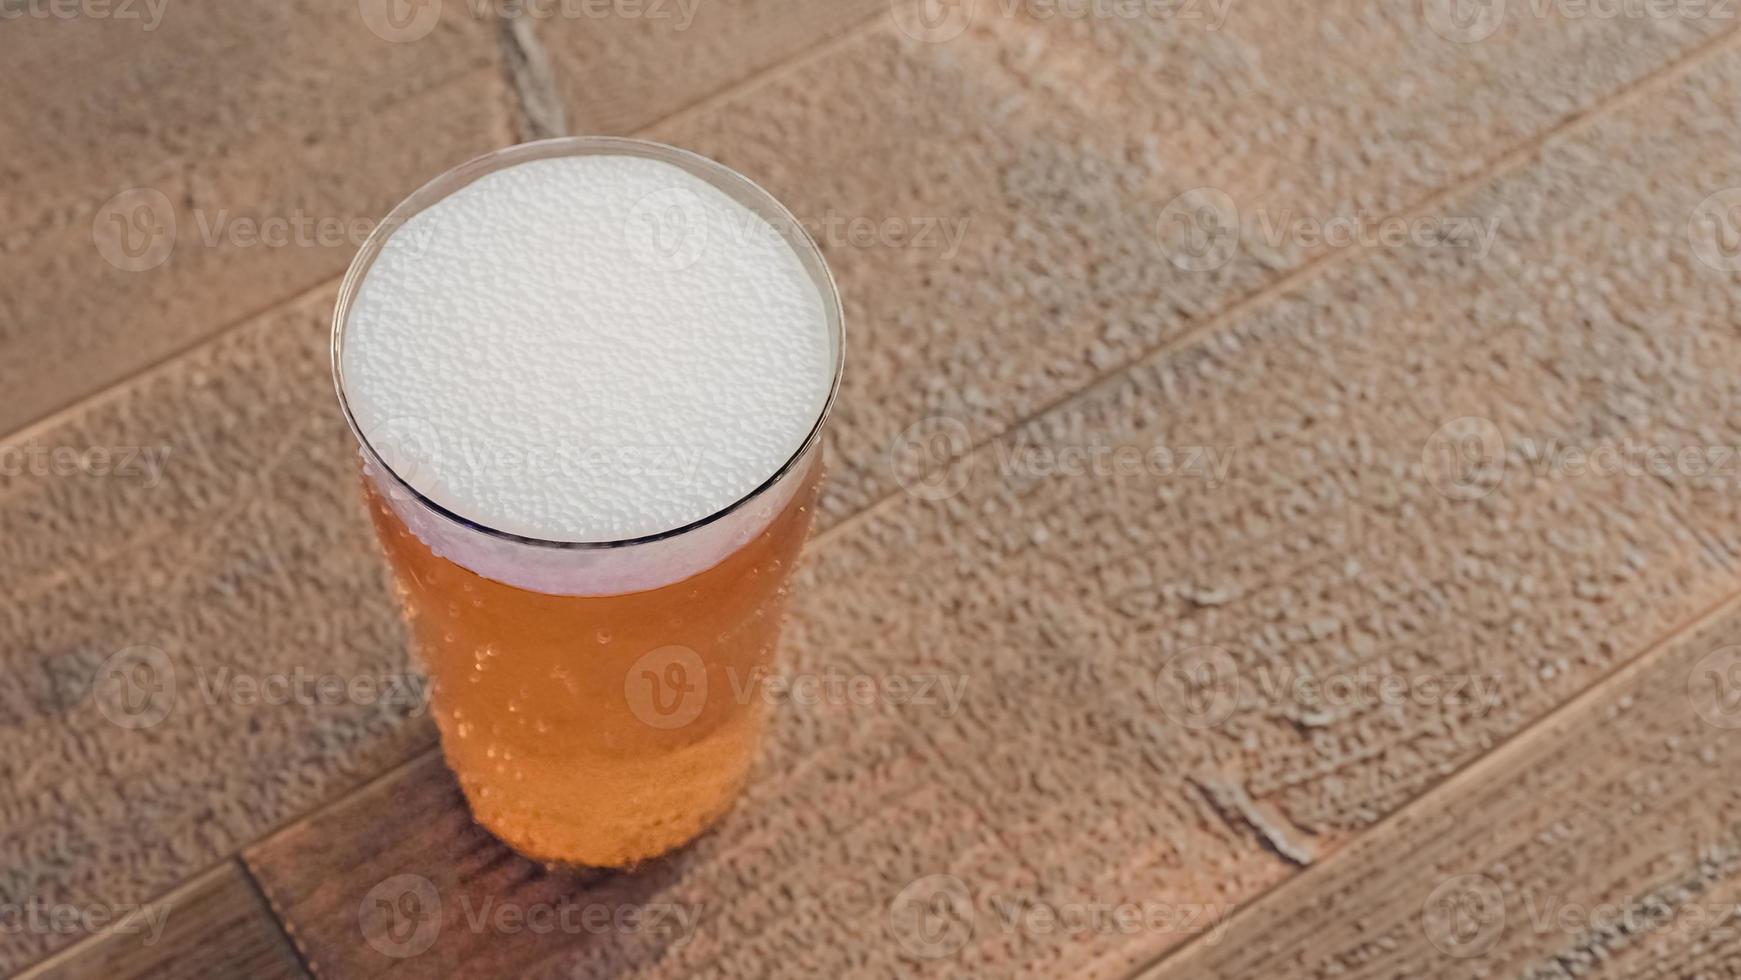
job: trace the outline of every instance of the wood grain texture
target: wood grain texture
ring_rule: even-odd
[[[1131,937],[1009,931],[987,910],[965,950],[923,961],[891,935],[887,910],[911,883],[947,873],[987,894],[1063,904],[1135,896],[1215,912],[1278,881],[1540,714],[1707,601],[1732,564],[1720,488],[1651,480],[1527,482],[1474,501],[1447,498],[1416,472],[1440,425],[1471,414],[1528,437],[1680,436],[1701,416],[1637,412],[1634,397],[1661,381],[1719,392],[1715,367],[1734,282],[1675,251],[1671,233],[1730,163],[1710,142],[1732,132],[1719,70],[1649,145],[1654,169],[1613,170],[1603,156],[1653,124],[1650,113],[1551,153],[1538,181],[1465,203],[1520,224],[1478,261],[1454,248],[1360,257],[1242,313],[1212,338],[1107,381],[853,525],[842,520],[900,485],[887,454],[894,434],[931,417],[954,455],[1262,289],[1290,266],[1245,243],[1225,265],[1199,273],[1168,263],[1150,236],[1164,205],[1200,179],[1035,79],[1050,27],[994,22],[934,45],[885,27],[654,133],[714,154],[768,183],[807,217],[971,219],[957,252],[828,241],[855,322],[854,370],[835,433],[836,491],[790,647],[798,669],[965,677],[972,695],[955,715],[911,705],[789,710],[741,814],[653,882],[657,900],[714,909],[685,944],[654,949],[622,935],[460,941],[464,958],[634,973],[721,965],[827,971],[1089,968],[1113,974],[1192,934],[1181,924]],[[416,704],[239,704],[231,678],[309,672],[356,679],[408,673],[402,637],[351,488],[351,459],[326,380],[324,287],[8,445],[8,450],[169,450],[160,479],[44,471],[0,475],[0,649],[13,673],[0,726],[0,897],[142,902],[290,818],[430,744]],[[1224,647],[1242,670],[1305,663],[1320,675],[1370,664],[1433,677],[1496,677],[1502,703],[1333,712],[1295,702],[1247,706],[1204,731],[1163,725],[1170,689],[1154,692],[1158,663],[1203,643]],[[1461,93],[1473,122],[1508,114],[1550,126],[1592,99],[1546,55],[1501,47],[1469,69],[1422,73]],[[271,846],[252,855],[316,956],[361,957],[354,913],[372,883],[339,877],[322,896]],[[1120,443],[1211,450],[1234,465],[1212,486],[1182,460],[1119,479],[1061,479],[999,454],[1026,441],[1054,449]],[[1378,161],[1323,198],[1336,208],[1399,167],[1425,196],[1436,180],[1408,154],[1412,132],[1347,134],[1361,147],[1343,162]],[[1250,167],[1280,167],[1302,148],[1286,115],[1251,130]],[[1620,44],[1637,70],[1685,50],[1698,36],[1660,30]],[[431,116],[458,119],[495,74],[428,89]],[[28,964],[55,942],[5,936],[0,970]],[[404,866],[443,881],[427,855],[381,845],[380,871]],[[1678,314],[1647,339],[1636,326],[1673,285]],[[1471,160],[1492,159],[1516,131],[1473,128]],[[138,667],[168,661],[174,684],[127,688]],[[574,880],[560,888],[638,895],[632,882]],[[427,765],[408,774],[438,799],[442,775]],[[135,724],[168,692],[170,714],[140,729]],[[1420,30],[1378,14],[1378,37]],[[434,955],[393,967],[407,975],[448,962]],[[239,152],[295,159],[269,140]],[[403,825],[403,807],[358,811]],[[1562,53],[1604,51],[1597,33]],[[1507,49],[1505,84],[1485,87]],[[1317,78],[1300,62],[1286,89]]]
[[[1306,246],[1293,223],[1376,222],[1411,208],[1730,27],[1724,20],[1638,24],[1597,18],[1568,23],[1518,15],[1490,40],[1467,46],[1443,39],[1421,16],[1422,4],[1237,2],[1218,30],[1194,19],[1005,17],[1006,3],[929,6],[932,10],[975,12],[967,27],[943,42],[916,41],[910,17],[893,15],[864,38],[771,76],[727,104],[702,106],[652,128],[649,135],[723,160],[772,190],[818,237],[841,283],[854,355],[833,444],[841,459],[823,507],[849,513],[894,490],[886,457],[908,425],[939,416],[958,422],[960,441],[975,445],[1278,282],[1311,259],[1351,250]],[[1198,215],[1186,191],[1217,190],[1235,212],[1238,245],[1195,262],[1174,238],[1177,218]]]
[[[708,98],[888,9],[888,0],[629,0],[612,4],[530,3],[528,10],[548,12],[541,16],[525,14],[549,58],[571,133],[628,135],[671,113]]]
[[[525,976],[1125,974],[1357,836],[1728,595],[1737,569],[1673,486],[1649,473],[1596,474],[1531,464],[1536,448],[1639,440],[1676,448],[1705,444],[1709,414],[1621,412],[1632,376],[1723,386],[1735,275],[1698,259],[1686,220],[1735,158],[1741,54],[1717,49],[1444,206],[1462,215],[1503,217],[1504,233],[1483,253],[1442,244],[1371,250],[1243,311],[1214,334],[1114,375],[823,538],[802,573],[786,655],[795,676],[956,680],[960,702],[785,703],[752,789],[721,829],[640,877],[568,877],[532,888],[533,869],[472,831],[448,779],[430,758],[249,852],[247,860],[315,963],[360,976],[453,976],[507,969]],[[559,903],[700,909],[695,930],[681,934],[523,932],[464,924],[467,909]],[[415,875],[441,901],[441,925],[427,949],[399,958],[356,943],[360,902]],[[1502,433],[1495,459],[1439,454],[1473,416]],[[433,831],[407,834],[401,814],[443,802]],[[304,859],[313,839],[345,842],[328,865]],[[1675,312],[1641,328],[1639,314],[1666,301]],[[1609,151],[1640,141],[1652,148],[1633,158]]]
[[[17,975],[17,980],[203,980],[207,978],[246,978],[250,980],[306,980],[310,977],[241,866],[228,862],[157,899],[125,920],[40,965]]]
[[[256,679],[327,673],[346,679],[409,674],[402,634],[349,484],[350,456],[327,382],[324,323],[332,294],[324,288],[263,316],[95,403],[7,440],[7,458],[24,468],[0,478],[0,648],[19,683],[5,688],[4,767],[11,789],[0,802],[3,895],[144,901],[269,829],[429,744],[430,729],[409,704],[240,705],[230,684],[239,670]],[[853,325],[853,365],[834,429],[831,524],[896,488],[890,437],[927,418],[943,424],[950,455],[1274,279],[1250,248],[1205,274],[1166,263],[1149,236],[1161,205],[1195,178],[1038,85],[1025,54],[1047,35],[1013,22],[985,24],[949,43],[927,44],[885,24],[721,104],[672,119],[653,134],[708,151],[766,181],[812,220],[900,217],[916,235],[926,219],[969,220],[957,249],[857,244],[846,225],[821,235],[845,286]],[[57,303],[120,304],[91,315],[127,358],[160,342],[152,316],[183,330],[245,317],[255,298],[209,287],[244,274],[217,250],[179,247],[163,267],[130,275],[156,293],[92,287],[88,223],[68,219],[41,234],[66,236],[63,247],[21,249],[26,274],[8,280],[21,308],[66,310]],[[311,115],[283,131],[246,129],[234,143],[180,147],[255,192],[352,194],[365,185],[383,207],[441,162],[452,142],[368,125],[333,136]],[[385,73],[419,77],[406,49],[454,58],[458,79],[399,90],[380,119],[423,119],[469,139],[504,125],[493,69],[464,68],[470,35],[445,12],[429,38],[380,48]],[[173,667],[175,711],[144,732],[115,726],[89,694],[95,681],[121,681],[154,649]],[[341,253],[240,249],[235,260],[258,265],[275,295]],[[1407,165],[1410,132],[1363,134],[1374,167]],[[190,133],[249,110],[220,93],[185,108]],[[88,367],[103,360],[80,327],[29,335],[77,346]],[[7,939],[1,968],[29,963],[52,943]],[[7,358],[0,361],[53,389],[53,359]],[[60,468],[58,452],[131,474],[95,478]],[[1508,97],[1458,73],[1433,76],[1496,105]],[[294,109],[291,89],[261,82],[261,103]],[[45,201],[89,184],[69,177],[66,187],[38,186]],[[1430,776],[1423,767],[1397,785],[1397,801]],[[288,134],[318,132],[315,144],[286,148]],[[90,60],[103,65],[113,50],[93,39]],[[1266,882],[1276,870],[1258,859],[1250,881]],[[1227,437],[1207,430],[1192,437],[1225,447]],[[237,23],[241,46],[266,43]],[[1195,549],[1230,530],[1198,533]],[[197,199],[222,207],[229,191]],[[1128,521],[1132,502],[1107,510]],[[1275,520],[1274,505],[1245,502]],[[188,186],[228,187],[215,176]],[[152,478],[147,452],[164,464]]]
[[[1351,977],[1720,977],[1741,971],[1735,926],[1741,801],[1733,784],[1735,647],[1741,618],[1732,601],[1361,838],[1326,864],[1254,904],[1222,936],[1168,959],[1145,977],[1248,976]],[[1505,317],[1579,326],[1567,339],[1588,343],[1589,354],[1573,357],[1568,345],[1537,352],[1563,383],[1587,392],[1585,412],[1559,446],[1585,455],[1544,455],[1549,441],[1511,433],[1502,479],[1560,483],[1650,481],[1703,550],[1727,563],[1735,554],[1735,409],[1741,398],[1730,372],[1699,367],[1734,361],[1737,262],[1700,233],[1705,201],[1741,184],[1734,129],[1741,110],[1733,85],[1741,60],[1732,53],[1680,80],[1669,98],[1644,100],[1598,122],[1576,143],[1549,147],[1532,167],[1496,185],[1535,226],[1533,251],[1518,265],[1528,286],[1555,294],[1550,303],[1510,309]],[[1600,474],[1586,462],[1601,448],[1626,450],[1629,444],[1670,451],[1646,472]],[[1558,644],[1569,660],[1611,640],[1596,633],[1584,645]],[[1579,199],[1568,219],[1547,224],[1547,212]],[[1609,256],[1596,264],[1578,264],[1578,252]],[[1622,272],[1632,262],[1650,267],[1651,274]]]
[[[1732,779],[1740,751],[1734,681],[1740,676],[1741,606],[1736,601],[1655,650],[1362,837],[1321,868],[1305,873],[1243,911],[1215,941],[1198,943],[1142,975],[1146,978],[1287,976],[1305,978],[1442,977],[1725,977],[1741,968],[1735,924],[1741,901],[1741,793]]]
[[[13,445],[7,458],[24,472],[0,477],[0,650],[10,678],[0,699],[0,902],[138,902],[151,899],[290,818],[430,744],[433,739],[396,611],[358,496],[350,436],[334,411],[326,353],[332,289],[323,289],[137,381],[126,391]],[[63,940],[54,935],[0,935],[0,972],[26,965]],[[69,453],[90,464],[89,472],[56,466]]]
[[[8,18],[0,55],[17,80],[0,111],[0,142],[9,148],[0,172],[0,258],[8,269],[0,302],[0,433],[10,432],[343,272],[360,239],[408,190],[459,162],[511,141],[511,103],[497,67],[494,26],[471,17],[463,0],[450,0],[428,35],[398,44],[372,31],[362,14],[387,8],[387,1],[274,3],[261,7],[198,0],[146,3],[119,5],[138,17]]]

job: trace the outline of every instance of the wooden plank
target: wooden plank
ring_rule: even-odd
[[[145,899],[280,823],[430,744],[430,727],[406,705],[210,705],[199,684],[312,670],[346,678],[410,673],[391,598],[349,486],[349,445],[331,405],[324,340],[330,288],[268,313],[108,398],[6,440],[0,511],[0,654],[19,682],[1,691],[0,765],[13,782],[0,801],[1,880],[14,892]],[[971,442],[992,426],[1040,407],[1264,281],[1269,272],[1239,258],[1211,277],[1157,262],[1147,229],[1178,178],[1156,163],[1132,186],[1101,165],[1125,157],[1123,137],[1083,134],[1090,121],[1000,65],[1030,33],[1011,23],[953,44],[920,44],[887,25],[709,112],[680,117],[655,133],[711,151],[772,184],[809,216],[970,218],[972,237],[949,259],[938,250],[829,244],[853,310],[853,366],[834,430],[829,525],[897,486],[887,453],[893,435],[929,417],[953,417]],[[104,331],[125,324],[128,355],[156,344],[139,324],[161,307],[174,323],[228,322],[247,313],[247,301],[204,286],[229,279],[206,249],[183,250],[139,281],[199,260],[205,273],[148,295],[93,287],[57,249],[31,247],[9,298],[47,287],[42,309],[66,301],[127,304],[92,314]],[[85,695],[109,658],[138,646],[159,649],[174,667],[180,709],[142,735],[110,724]],[[338,141],[372,159],[337,156],[322,189],[368,185],[384,206],[414,182],[405,171],[440,167],[432,156],[397,170],[399,130],[366,126]],[[489,130],[498,83],[481,68],[455,82],[406,95],[397,111],[469,134]],[[265,133],[214,154],[252,175],[270,158],[287,169],[264,185],[294,194],[306,186],[304,158]],[[91,477],[37,468],[55,454],[91,452],[121,474]],[[264,277],[296,265],[264,250],[239,249]],[[46,384],[52,374],[23,357],[0,359]],[[1400,160],[1408,132],[1370,137]],[[67,223],[65,246],[89,251],[78,222]],[[390,69],[410,67],[390,42],[380,52]],[[50,334],[85,351],[80,328]],[[213,304],[215,321],[175,303]],[[190,103],[189,126],[212,124]],[[206,761],[197,771],[174,763],[191,756]],[[288,289],[309,265],[269,289]],[[1096,229],[1088,243],[1071,228]]]
[[[1733,684],[1741,661],[1741,605],[1732,600],[1720,611],[1667,642],[1366,834],[1325,865],[1300,876],[1240,913],[1215,942],[1197,943],[1142,975],[1147,978],[1291,976],[1301,978],[1551,976],[1609,977],[1730,976],[1741,959],[1736,923],[1741,897],[1741,796],[1732,779],[1741,754]]]
[[[10,148],[0,178],[0,254],[8,272],[0,295],[0,433],[10,432],[343,272],[363,236],[407,191],[452,165],[511,141],[511,102],[498,70],[494,27],[463,14],[464,0],[451,0],[438,28],[415,43],[393,43],[371,30],[362,14],[386,3],[291,2],[256,10],[209,0],[141,3],[105,6],[139,16],[11,17],[0,35],[0,57],[16,80],[0,110],[0,143]]]
[[[0,801],[0,891],[68,899],[140,900],[159,893],[276,825],[429,745],[430,731],[413,704],[251,705],[237,703],[227,679],[311,672],[356,678],[411,674],[391,599],[349,484],[351,455],[331,406],[324,357],[324,322],[332,295],[324,289],[263,317],[103,400],[8,441],[9,460],[36,458],[37,450],[169,450],[168,467],[149,485],[134,453],[133,477],[25,471],[0,477],[0,578],[12,603],[0,604],[0,650],[18,683],[4,690],[5,725],[0,725],[0,765],[10,791]],[[993,418],[1011,418],[1054,401],[1099,371],[1203,315],[1240,290],[1164,274],[1152,286],[1178,289],[1175,295],[1140,286],[1154,264],[1153,249],[1118,224],[1123,214],[1165,202],[1166,194],[1126,188],[1084,154],[1080,117],[1060,114],[1055,101],[1041,94],[1010,100],[1022,87],[997,63],[1000,47],[1023,35],[1013,26],[971,47],[907,44],[885,31],[830,51],[825,58],[744,94],[717,123],[700,112],[669,124],[732,163],[763,159],[759,144],[779,143],[790,160],[809,153],[804,169],[747,167],[760,178],[773,171],[789,197],[810,179],[818,189],[808,205],[841,202],[840,215],[960,216],[942,209],[958,201],[992,233],[991,244],[965,261],[939,264],[910,249],[834,249],[856,316],[854,383],[838,418],[835,503],[825,521],[836,525],[855,507],[897,486],[882,454],[892,434],[927,416],[956,411],[976,437]],[[1274,538],[1259,528],[1290,515],[1286,501],[1311,487],[1297,457],[1321,452],[1305,433],[1316,419],[1372,410],[1387,438],[1414,445],[1408,458],[1419,458],[1420,432],[1398,434],[1398,417],[1441,422],[1438,404],[1408,412],[1373,409],[1363,388],[1337,390],[1325,377],[1325,363],[1307,348],[1284,347],[1273,363],[1243,366],[1244,375],[1211,358],[1203,366],[1235,380],[1205,376],[1204,398],[1217,409],[1167,405],[1197,426],[1176,437],[1204,446],[1231,447],[1263,461],[1241,496],[1226,491],[1178,496],[1171,481],[1144,498],[1126,499],[1104,484],[1089,516],[1095,534],[1112,536],[1106,548],[1145,547],[1156,556],[1149,565],[1123,551],[1088,551],[1107,565],[1074,566],[1082,581],[1104,583],[1112,600],[1074,595],[1066,599],[1070,611],[1093,599],[1093,615],[1071,612],[953,571],[944,583],[934,577],[970,559],[1032,575],[1058,564],[1063,527],[1049,528],[1046,542],[1010,543],[1026,565],[995,552],[938,555],[934,550],[908,554],[922,537],[951,542],[944,511],[995,522],[976,532],[985,547],[1045,512],[1041,498],[1021,507],[1003,497],[1001,477],[903,530],[915,503],[902,504],[899,520],[855,530],[854,547],[824,567],[819,580],[859,574],[857,561],[879,563],[860,607],[831,592],[814,591],[812,622],[797,632],[828,631],[829,617],[842,617],[880,649],[890,608],[919,608],[947,646],[907,632],[899,648],[955,657],[958,650],[990,651],[1018,621],[1031,633],[1011,638],[1012,649],[1040,664],[1058,642],[1146,644],[1161,623],[1190,612],[1221,623],[1219,576],[1279,574],[1281,568],[1304,568],[1301,588],[1328,590],[1342,582],[1325,556],[1343,545],[1359,514],[1332,513],[1322,538]],[[1588,631],[1615,615],[1625,623],[1613,650],[1641,641],[1699,598],[1721,555],[1699,565],[1681,551],[1678,525],[1665,525],[1658,498],[1634,483],[1618,489],[1590,491],[1600,499],[1548,504],[1539,494],[1501,515],[1507,520],[1539,519],[1533,534],[1495,545],[1485,561],[1537,570],[1533,587],[1572,597],[1570,611],[1556,604],[1542,608],[1538,640]],[[930,788],[924,780],[960,760],[931,746],[947,740],[924,728],[917,743],[892,719],[885,743],[856,744],[831,768],[810,762],[810,748],[840,745],[844,728],[876,730],[860,721],[810,719],[784,731],[772,772],[801,768],[804,779],[768,779],[760,811],[812,822],[819,811],[801,803],[804,793],[829,800],[845,821],[855,815],[871,823],[853,826],[859,844],[887,857],[864,887],[867,891],[919,876],[932,851],[910,852],[887,836],[895,826],[914,833],[913,820],[932,825],[964,862],[986,861],[992,867],[976,880],[1001,881],[1004,855],[982,841],[991,839],[972,797],[981,790],[966,776],[959,790]],[[1362,748],[1379,762],[1357,770],[1361,781],[1353,790],[1329,789],[1354,776],[1320,768],[1272,769],[1246,778],[1247,795],[1259,801],[1282,797],[1307,831],[1332,841],[1430,784],[1435,772],[1542,710],[1607,663],[1600,661],[1557,672],[1552,683],[1526,684],[1528,696],[1489,723],[1441,732],[1409,726],[1388,743]],[[1154,811],[1174,816],[1156,821],[1174,834],[1169,853],[1196,855],[1193,873],[1223,881],[1238,896],[1276,880],[1286,869],[1252,847],[1251,819],[1238,826],[1222,822],[1216,805],[1238,806],[1239,793],[1217,790],[1214,803],[1198,792],[1172,797]],[[1400,278],[1447,275],[1456,299],[1485,294],[1484,307],[1462,310],[1480,322],[1530,295],[1469,270],[1444,257],[1426,256],[1423,269],[1362,273],[1369,278],[1307,296],[1326,321],[1363,317],[1367,293],[1392,296],[1381,315],[1406,318],[1419,298],[1395,293]],[[92,688],[115,657],[141,647],[159,650],[174,669],[176,710],[144,731],[120,727],[104,715]],[[1451,630],[1444,608],[1504,608],[1507,601],[1490,571],[1474,588],[1451,576],[1417,607],[1391,614]],[[1552,338],[1541,328],[1514,336],[1518,388],[1540,399],[1574,423],[1577,385],[1544,385],[1527,354]],[[1336,370],[1372,372],[1370,385],[1410,383],[1378,370],[1389,354],[1414,362],[1364,335],[1344,345]],[[1486,526],[1491,516],[1428,510],[1430,520],[1405,512],[1383,512],[1388,521],[1420,520],[1441,541],[1456,541]],[[1072,798],[1084,822],[1095,820],[1095,805],[1137,807],[1153,803],[1152,787],[1138,790],[1108,785]],[[1688,349],[1643,353],[1679,378],[1705,378],[1706,362]],[[1012,825],[1046,818],[1027,797],[1005,793],[997,797]],[[1083,250],[1063,225],[1107,227],[1110,249]],[[1402,595],[1413,595],[1414,571],[1398,563],[1373,580]],[[1361,444],[1339,446],[1344,477],[1372,476]],[[1421,561],[1458,569],[1467,560],[1444,545],[1423,545]],[[1494,368],[1477,360],[1456,363],[1458,382],[1489,384]],[[47,948],[9,942],[1,970],[48,952]],[[1274,595],[1257,588],[1242,615],[1267,622]],[[1119,398],[1143,404],[1176,383],[1160,377]],[[936,181],[891,180],[888,167],[865,161],[904,159],[904,173],[935,175]],[[942,622],[938,595],[974,612],[959,626]],[[865,814],[874,803],[906,815],[887,829]],[[1560,369],[1576,364],[1593,373],[1601,363],[1587,350],[1573,349]],[[1154,597],[1155,582],[1172,582],[1177,568],[1193,568],[1193,580]],[[1168,894],[1195,901],[1199,882],[1176,877]],[[1379,764],[1408,776],[1378,797]],[[759,899],[744,905],[745,928],[754,928],[769,907]],[[1109,833],[1108,861],[1137,830],[1127,827]],[[758,889],[768,884],[719,861],[709,875],[738,875]],[[1224,551],[1242,549],[1231,571],[1209,560]],[[1138,311],[1141,329],[1118,326],[1118,310]],[[1557,556],[1567,540],[1584,550],[1570,566]],[[1265,322],[1255,333],[1283,334],[1298,324]],[[1009,728],[1008,714],[995,714],[984,730],[990,734]],[[1294,440],[1278,450],[1267,426],[1278,426]],[[1061,615],[1075,632],[1062,633],[1039,617]],[[789,867],[800,850],[783,843],[777,862]],[[1012,941],[1013,957],[1036,955],[1034,944]],[[852,662],[841,646],[817,644],[830,657]],[[1587,219],[1597,228],[1609,216],[1593,203]],[[1689,301],[1688,310],[1722,300],[1721,292]],[[1514,411],[1531,420],[1544,404],[1530,402]],[[879,124],[842,127],[840,118],[879,119]],[[1462,323],[1448,314],[1433,324],[1449,332]],[[994,118],[1000,126],[963,129],[964,122]],[[704,958],[718,952],[718,944],[697,946],[691,955]],[[1337,508],[1339,497],[1313,498],[1307,505]],[[1105,677],[1086,680],[1083,697],[1094,696]],[[1028,269],[1015,258],[1018,251],[1035,257],[1038,269]],[[1459,642],[1492,643],[1504,637],[1484,633]],[[853,801],[837,797],[848,784],[863,790]],[[1460,413],[1489,407],[1473,394]],[[970,582],[989,590],[979,598],[961,592]],[[947,324],[931,319],[935,310],[957,311]],[[1287,371],[1330,389],[1303,388]],[[820,848],[813,838],[793,830],[789,838]],[[1099,300],[1125,294],[1130,301],[1104,307]],[[1029,610],[1021,616],[1006,615],[1005,602]],[[1040,726],[1005,752],[1051,729]],[[1571,207],[1558,193],[1548,199],[1557,209]],[[984,746],[969,741],[971,758],[985,755]],[[910,757],[928,761],[891,773]],[[1408,352],[1432,347],[1413,336]],[[910,562],[937,560],[914,575]],[[866,135],[875,131],[906,133],[902,138]],[[1344,328],[1372,330],[1371,322],[1357,321]],[[1289,627],[1304,631],[1316,621],[1299,620]],[[1084,751],[1079,738],[1065,743],[1074,753]],[[1053,304],[1052,289],[1074,298]],[[204,761],[197,769],[180,764],[189,757]],[[967,338],[960,346],[945,338],[956,332]],[[1242,282],[1258,283],[1254,265]],[[1303,299],[1281,308],[1293,316]],[[903,569],[904,581],[888,577],[891,569]],[[214,682],[227,696],[209,698]],[[874,923],[850,926],[876,934]],[[961,381],[987,375],[982,386]],[[764,955],[750,944],[741,955]],[[1181,538],[1180,527],[1203,529]],[[1316,611],[1332,599],[1302,606]],[[877,95],[893,85],[897,96]],[[819,110],[836,106],[845,116]]]
[[[1594,448],[1632,438],[1675,449],[1717,438],[1705,413],[1635,414],[1627,378],[1674,379],[1699,391],[1723,386],[1736,343],[1722,328],[1736,288],[1731,271],[1705,265],[1684,233],[1686,217],[1734,167],[1741,55],[1726,48],[1678,71],[1445,207],[1508,223],[1487,255],[1435,246],[1373,250],[1242,311],[1216,333],[1103,381],[897,499],[829,532],[801,572],[786,657],[793,675],[963,683],[960,700],[784,703],[752,790],[719,830],[641,877],[569,878],[525,893],[534,871],[470,826],[447,777],[430,758],[248,852],[247,860],[315,963],[349,975],[454,976],[493,971],[536,976],[1065,974],[1121,976],[1346,843],[1727,595],[1736,566],[1671,479],[1530,465],[1534,445]],[[467,911],[559,903],[701,908],[695,928],[680,935],[509,932]],[[356,943],[358,903],[402,874],[426,880],[443,913],[429,948],[402,959]],[[1446,456],[1475,416],[1502,435],[1493,459]],[[1640,316],[1666,309],[1648,343],[1638,340]]]
[[[794,56],[887,10],[890,0],[659,0],[628,2],[527,4],[521,16],[529,20],[549,59],[571,133],[628,134]]]
[[[35,896],[51,902],[139,902],[160,894],[287,820],[431,744],[433,737],[397,614],[358,495],[351,438],[333,409],[326,349],[333,290],[325,288],[141,380],[127,391],[8,446],[8,467],[23,470],[0,481],[0,654],[9,676],[0,705],[0,900]],[[34,960],[65,939],[52,935],[0,935],[0,973]],[[89,473],[55,466],[72,451],[95,463]],[[337,697],[316,687],[328,675],[345,682]]]
[[[854,354],[834,443],[841,459],[823,508],[840,515],[895,491],[886,457],[906,426],[945,415],[959,423],[961,440],[975,445],[1280,281],[1310,259],[1362,250],[1307,246],[1293,224],[1376,223],[1416,206],[1735,24],[1732,20],[1653,21],[1537,18],[1526,4],[1512,4],[1507,28],[1475,46],[1446,41],[1421,17],[1422,4],[1238,2],[1218,30],[1195,18],[1007,17],[1001,11],[1042,6],[982,1],[925,7],[939,17],[973,11],[970,28],[939,42],[921,41],[903,3],[867,37],[759,80],[727,104],[707,104],[654,127],[649,135],[721,159],[775,192],[819,237],[841,283]],[[1192,260],[1177,221],[1200,216],[1181,194],[1214,187],[1239,216],[1240,245]]]
[[[243,869],[233,860],[201,875],[162,898],[146,903],[127,918],[43,963],[17,975],[17,980],[80,980],[97,976],[109,980],[189,980],[218,977],[254,980],[304,980],[310,976]],[[122,911],[111,906],[98,905],[105,912]]]

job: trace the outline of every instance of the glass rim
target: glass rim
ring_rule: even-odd
[[[654,141],[627,137],[567,136],[524,142],[485,153],[432,178],[402,200],[372,230],[352,260],[341,283],[332,318],[330,348],[333,384],[346,424],[367,459],[422,508],[462,527],[501,541],[552,550],[597,552],[667,541],[712,524],[744,508],[786,479],[818,444],[843,380],[846,347],[845,324],[837,285],[822,252],[800,221],[770,192],[732,168],[694,152]],[[808,433],[790,457],[754,488],[723,507],[678,527],[628,538],[600,541],[567,541],[529,536],[499,529],[456,512],[428,497],[388,465],[360,428],[346,391],[343,362],[344,338],[352,306],[366,276],[390,237],[414,216],[485,175],[531,160],[584,155],[638,156],[673,164],[704,180],[768,222],[791,247],[818,291],[833,361],[829,389]]]

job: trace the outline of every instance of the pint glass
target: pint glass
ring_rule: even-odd
[[[512,847],[537,860],[618,868],[671,850],[696,836],[730,807],[749,770],[764,722],[762,700],[745,690],[772,663],[792,571],[809,526],[821,475],[821,434],[840,379],[845,344],[838,297],[821,254],[797,221],[766,192],[727,168],[684,151],[631,139],[575,138],[524,144],[480,158],[434,180],[408,198],[364,244],[343,283],[333,322],[333,365],[338,398],[359,445],[362,493],[396,583],[413,643],[427,672],[444,754],[477,820]],[[596,541],[551,540],[494,527],[419,490],[418,471],[442,466],[441,434],[414,420],[402,425],[361,426],[354,410],[356,380],[346,376],[346,338],[359,291],[387,242],[421,212],[488,174],[532,160],[603,154],[656,160],[681,168],[762,218],[790,249],[818,296],[829,359],[826,395],[795,452],[749,492],[686,524],[625,539]]]

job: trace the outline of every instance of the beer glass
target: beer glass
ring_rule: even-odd
[[[515,849],[537,860],[619,868],[668,851],[694,838],[730,807],[752,763],[765,717],[753,681],[771,666],[790,580],[818,496],[823,425],[840,383],[845,339],[838,296],[822,255],[796,220],[765,191],[722,165],[681,150],[632,139],[570,138],[523,144],[472,161],[432,181],[405,200],[363,245],[342,285],[333,321],[332,352],[337,395],[359,449],[363,496],[394,577],[414,646],[430,678],[432,706],[446,758],[477,820]],[[344,356],[347,321],[359,290],[386,241],[417,213],[496,169],[543,157],[588,154],[643,156],[681,167],[752,211],[785,239],[820,296],[833,366],[826,398],[799,450],[751,492],[701,520],[642,537],[604,542],[542,540],[500,530],[453,512],[412,487],[415,468],[442,464],[417,441],[440,436],[414,431],[364,435],[347,391]]]

